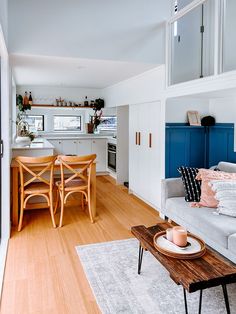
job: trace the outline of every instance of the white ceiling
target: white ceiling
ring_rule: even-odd
[[[163,63],[164,59],[163,47],[165,35],[165,29],[164,22],[170,15],[170,4],[172,0],[39,0],[9,0],[9,49],[11,53],[15,53],[39,55],[97,59],[129,61],[134,62],[154,63],[158,64]]]
[[[36,84],[53,85],[97,87],[107,86],[142,72],[164,62],[165,54],[165,21],[169,18],[171,10],[170,5],[173,0],[64,0],[9,0],[9,50],[12,57],[16,84]]]
[[[76,87],[103,88],[121,81],[146,71],[156,66],[152,64],[134,63],[117,61],[95,60],[90,59],[68,58],[22,55],[16,54],[11,56],[11,62],[13,69],[13,73],[16,84],[19,85],[67,86]]]

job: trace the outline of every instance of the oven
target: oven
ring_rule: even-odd
[[[110,143],[108,143],[108,168],[115,172],[116,172],[116,144]]]

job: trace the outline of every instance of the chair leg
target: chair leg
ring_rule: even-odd
[[[52,191],[49,196],[50,204],[50,211],[52,222],[54,228],[56,228],[56,225],[54,217],[53,202],[53,196]]]
[[[64,207],[64,192],[61,192],[60,194],[61,198],[60,196],[61,200],[61,208],[60,219],[59,226],[61,229],[63,221]]]
[[[21,202],[20,211],[20,217],[18,227],[18,232],[21,231],[22,227],[23,218],[24,208],[24,199],[23,195],[21,195],[21,199],[20,204]]]
[[[59,191],[57,188],[56,197],[56,202],[54,210],[54,216],[56,214],[59,202]]]
[[[88,193],[88,204],[89,214],[91,222],[92,223],[94,223],[94,220],[92,215],[91,206],[90,193]]]

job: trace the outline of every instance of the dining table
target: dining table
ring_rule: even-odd
[[[19,173],[19,165],[15,159],[16,158],[12,158],[11,165],[11,202],[12,206],[11,219],[13,227],[18,225],[19,213],[19,190],[20,186]],[[97,217],[96,216],[96,161],[92,163],[91,170],[91,206],[91,210],[93,218]],[[32,203],[29,205],[29,209],[37,209],[49,207],[46,203]],[[42,165],[38,165],[36,166],[30,166],[30,168],[34,171],[40,171],[46,166]],[[60,170],[60,164],[56,159],[54,167],[54,171]],[[83,167],[83,166],[82,162],[80,165],[76,164],[74,165],[70,165],[71,167],[75,169],[79,167]]]

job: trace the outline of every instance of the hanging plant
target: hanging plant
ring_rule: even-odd
[[[31,110],[31,106],[30,104],[24,105],[23,102],[23,97],[21,95],[17,95],[16,100],[16,107],[17,105],[20,112],[25,112],[27,110]]]

